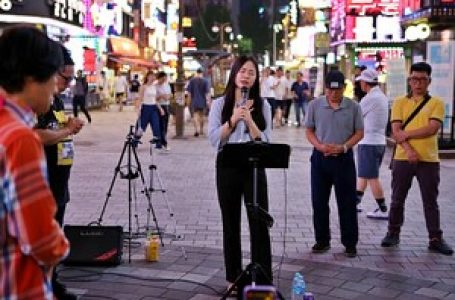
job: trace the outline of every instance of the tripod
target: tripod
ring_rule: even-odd
[[[239,167],[250,166],[253,171],[253,191],[252,204],[247,209],[252,211],[253,217],[251,221],[252,228],[256,228],[254,234],[258,237],[258,226],[255,226],[255,222],[265,222],[269,229],[273,224],[273,218],[263,209],[258,204],[258,168],[288,168],[290,152],[290,145],[280,144],[271,144],[260,142],[247,142],[249,143],[226,144],[223,148],[218,161],[220,167]],[[255,261],[255,256],[251,252],[251,261],[240,275],[236,279],[233,284],[223,296],[221,299],[225,299],[237,288],[239,291],[238,297],[242,300],[241,290],[242,284],[251,276],[251,286],[254,288],[259,274],[268,281],[268,284],[272,285],[272,280],[266,275],[262,266]],[[278,292],[279,298],[284,299],[282,295]]]
[[[129,248],[128,263],[131,263],[131,243],[133,238],[132,227],[132,201],[133,203],[132,181],[140,177],[143,187],[144,193],[148,202],[148,212],[152,214],[154,223],[155,223],[160,240],[162,245],[164,246],[161,232],[160,231],[155,213],[151,200],[151,196],[147,188],[139,159],[136,151],[136,147],[139,142],[135,140],[133,131],[135,127],[131,125],[118,162],[108,191],[106,197],[101,213],[96,223],[100,226],[109,200],[112,195],[112,191],[117,177],[120,172],[120,178],[128,180],[128,246]],[[121,165],[125,154],[127,152],[127,164],[124,166]],[[132,163],[133,157],[137,166],[134,167]],[[149,216],[147,219],[147,230],[149,225]],[[126,172],[122,172],[122,168],[127,170]],[[138,217],[135,213],[136,221]]]
[[[153,146],[157,141],[154,137],[150,142],[150,150],[149,154],[150,154],[151,163],[148,168],[149,170],[149,186],[148,190],[150,195],[150,200],[153,197],[153,193],[158,192],[156,193],[161,193],[163,199],[166,205],[168,213],[169,213],[169,217],[172,221],[173,228],[171,236],[173,240],[179,240],[183,237],[177,233],[177,223],[174,217],[174,213],[172,208],[168,200],[167,191],[164,186],[156,164],[154,164],[153,157]],[[187,259],[186,251],[183,246],[181,247],[183,258]],[[159,186],[155,187],[155,177],[156,179]],[[148,214],[147,225],[148,223],[150,214]]]

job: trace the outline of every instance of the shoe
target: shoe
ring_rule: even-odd
[[[355,246],[351,246],[353,247],[346,247],[345,249],[345,253],[346,257],[353,258],[357,256],[357,251]]]
[[[164,145],[163,149],[166,151],[170,151],[172,149],[170,147],[166,145],[165,147]]]
[[[389,247],[396,246],[400,243],[399,236],[398,234],[387,233],[385,237],[383,239],[381,243],[381,246],[384,247]]]
[[[58,300],[77,300],[78,298],[78,296],[68,291],[65,285],[64,285],[58,281],[53,281],[52,286],[55,298]]]
[[[446,255],[452,255],[453,253],[453,249],[446,243],[444,239],[439,239],[435,238],[431,240],[430,240],[428,248],[431,251],[437,252]]]
[[[372,212],[368,213],[367,216],[369,218],[375,219],[388,220],[389,216],[387,211],[383,212],[379,207]]]
[[[198,131],[197,133],[196,131],[194,134],[194,137],[198,137],[199,135]]]
[[[357,208],[357,212],[359,213],[363,211],[363,209],[361,205],[361,203],[358,203],[356,207]]]
[[[330,244],[328,243],[323,243],[317,242],[312,248],[312,252],[315,253],[323,253],[329,250],[330,248]]]

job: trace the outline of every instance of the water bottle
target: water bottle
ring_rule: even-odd
[[[303,276],[298,272],[296,273],[295,274],[293,280],[291,296],[291,300],[303,300],[303,296],[305,292],[306,286]]]

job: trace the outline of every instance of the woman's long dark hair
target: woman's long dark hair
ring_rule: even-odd
[[[254,121],[260,131],[265,130],[266,126],[266,122],[263,113],[263,100],[260,96],[260,91],[259,74],[258,65],[256,61],[253,57],[247,56],[239,56],[235,61],[232,67],[226,89],[224,94],[225,98],[225,101],[221,116],[222,124],[226,122],[230,119],[232,115],[235,102],[235,95],[236,87],[235,80],[238,73],[244,64],[249,61],[252,62],[255,67],[256,71],[256,78],[252,86],[249,91],[249,99],[254,99],[253,108],[254,108],[251,113],[253,121]]]
[[[148,77],[151,75],[155,75],[153,71],[148,71],[145,76],[143,84],[148,84]]]

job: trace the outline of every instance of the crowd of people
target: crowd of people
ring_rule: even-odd
[[[430,250],[452,256],[453,250],[443,239],[438,206],[439,166],[437,135],[444,118],[444,105],[439,97],[428,94],[432,70],[426,62],[411,65],[408,81],[410,93],[394,100],[390,115],[393,138],[396,142],[392,166],[392,191],[389,212],[379,176],[386,145],[385,129],[389,118],[389,100],[379,87],[378,72],[365,68],[356,78],[364,95],[357,101],[344,97],[345,75],[337,70],[330,71],[325,78],[325,92],[323,96],[311,100],[308,83],[303,80],[303,73],[299,72],[295,81],[281,68],[264,68],[260,74],[258,64],[253,57],[239,56],[233,63],[224,96],[211,101],[208,83],[202,76],[202,71],[189,81],[186,88],[189,96],[195,124],[195,137],[204,134],[204,117],[209,108],[207,137],[217,153],[216,170],[216,186],[223,227],[223,239],[226,277],[229,289],[243,271],[240,238],[242,198],[247,208],[251,207],[254,196],[261,210],[268,211],[267,179],[265,169],[259,166],[254,183],[251,166],[227,166],[221,163],[226,144],[243,142],[272,142],[272,130],[290,122],[290,108],[294,103],[296,126],[304,126],[306,137],[312,145],[310,182],[315,244],[311,252],[322,253],[329,250],[331,240],[329,198],[334,186],[340,223],[341,239],[347,257],[356,257],[359,237],[358,213],[365,188],[369,184],[378,207],[368,217],[388,220],[388,229],[381,243],[382,248],[400,244],[400,230],[404,221],[404,203],[415,176],[421,192]],[[77,117],[77,107],[73,118],[66,115],[59,94],[68,87],[74,75],[74,63],[68,50],[34,27],[17,26],[6,29],[0,37],[0,56],[9,58],[0,62],[0,199],[0,244],[3,250],[0,260],[0,299],[76,299],[58,279],[55,267],[69,252],[69,244],[62,231],[66,205],[70,198],[68,184],[75,151],[72,136],[83,130],[84,122]],[[140,138],[150,124],[156,148],[169,149],[167,138],[172,90],[165,72],[147,72],[142,84],[137,76],[127,85],[139,108],[136,136]],[[269,223],[254,220],[251,210],[247,209],[250,228],[252,257],[263,272],[257,279],[259,283],[271,283],[272,277]],[[76,81],[77,103],[91,123],[91,118],[81,100],[87,89],[82,75],[78,74]],[[126,86],[122,79],[116,86],[116,95],[121,110]],[[107,88],[102,73],[97,89],[102,92]]]

